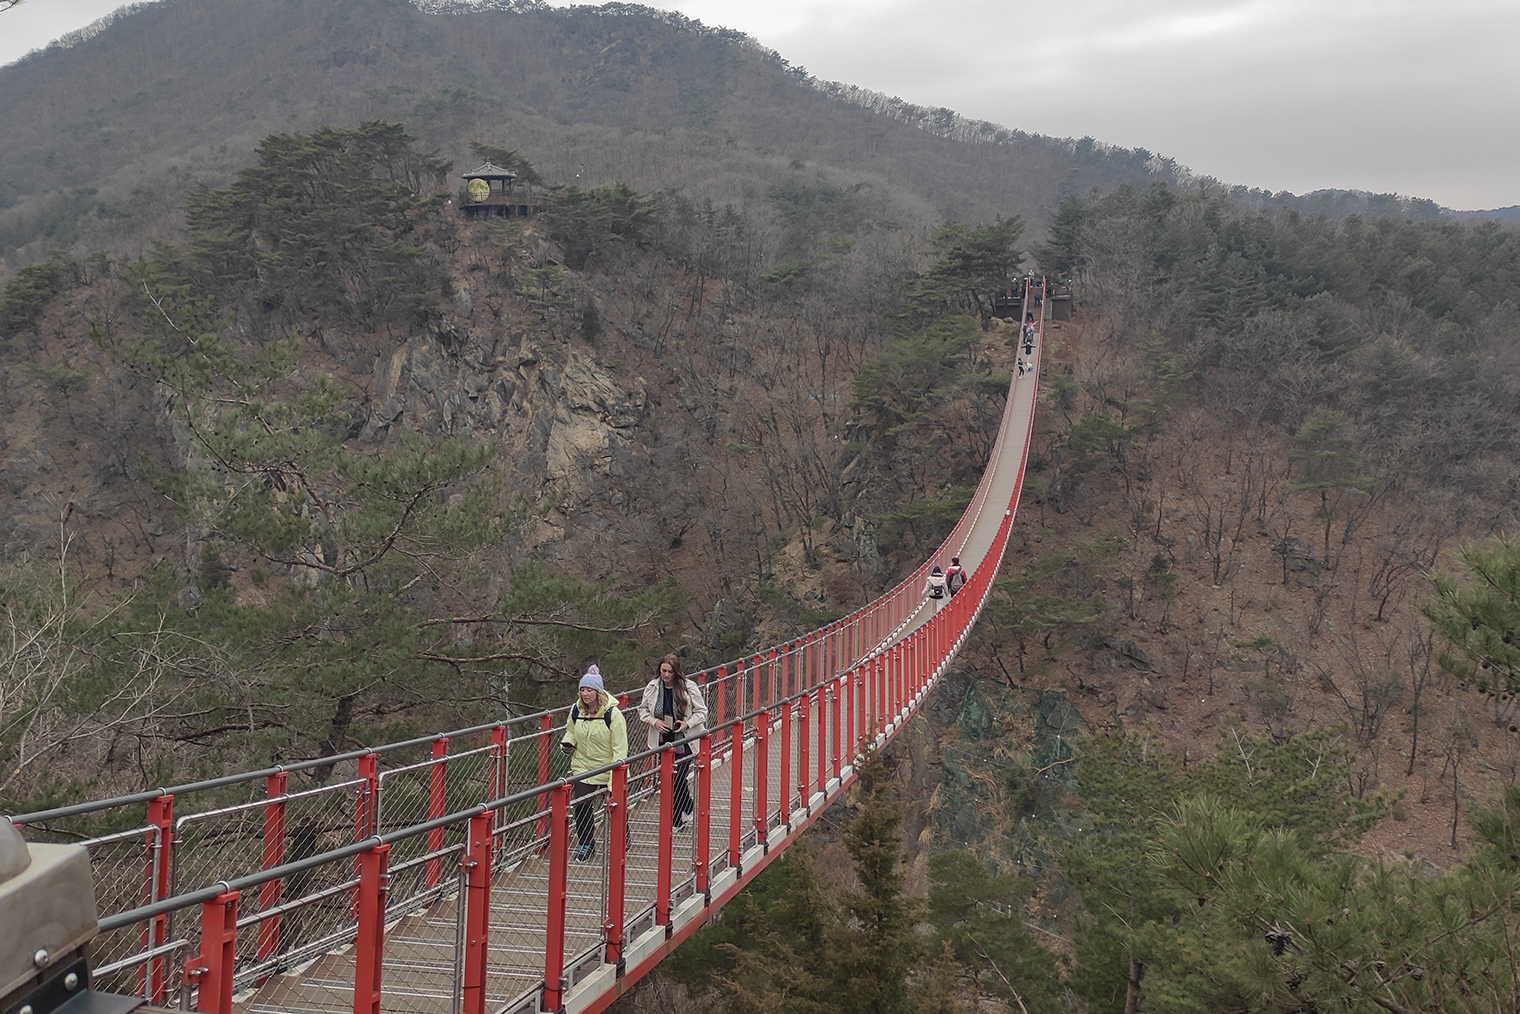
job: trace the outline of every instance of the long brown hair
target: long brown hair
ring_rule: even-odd
[[[660,668],[667,664],[672,667],[673,675],[671,687],[673,701],[676,711],[675,717],[679,720],[685,720],[691,712],[691,707],[682,665],[677,656],[673,652],[662,658],[656,668],[655,678],[663,685],[663,680],[660,680]]]

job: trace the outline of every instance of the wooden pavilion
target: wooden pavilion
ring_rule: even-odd
[[[466,215],[494,215],[504,217],[529,217],[538,209],[531,197],[515,193],[513,188],[518,174],[487,161],[476,169],[460,174],[465,183],[461,204]]]

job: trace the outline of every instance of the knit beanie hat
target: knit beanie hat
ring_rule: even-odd
[[[599,691],[604,691],[604,684],[597,665],[593,664],[589,666],[585,675],[580,678],[579,685],[580,688],[592,687]]]

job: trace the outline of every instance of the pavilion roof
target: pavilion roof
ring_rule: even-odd
[[[475,170],[461,174],[462,179],[500,179],[513,180],[517,178],[517,174],[510,170],[497,166],[490,161],[486,161]]]

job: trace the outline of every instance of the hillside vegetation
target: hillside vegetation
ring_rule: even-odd
[[[6,285],[0,295],[0,443],[5,479],[0,801],[16,810],[341,750],[564,702],[588,660],[626,690],[668,649],[696,668],[820,625],[893,582],[951,527],[984,465],[1008,381],[1014,329],[985,315],[990,296],[1033,267],[1073,280],[1080,312],[1047,332],[1036,433],[1013,547],[962,662],[840,820],[630,1002],[715,1009],[956,1010],[1496,1010],[1514,1006],[1512,820],[1520,761],[1514,578],[1520,240],[1510,227],[1406,218],[1312,217],[1210,187],[1158,183],[1138,155],[1011,134],[976,138],[813,85],[744,38],[630,7],[554,12],[529,5],[441,17],[398,2],[163,4],[135,13],[85,43],[3,68]],[[461,216],[457,170],[485,158],[516,164],[541,211],[529,220]]]
[[[1165,1011],[1496,1010],[1513,1004],[1513,836],[1517,750],[1513,525],[1516,234],[1505,229],[1388,220],[1328,222],[1284,212],[1252,213],[1221,197],[1159,189],[1073,198],[1058,208],[1040,263],[1074,275],[1091,311],[1047,336],[1040,424],[1015,547],[959,673],[939,690],[915,742],[891,757],[907,822],[877,833],[902,866],[888,882],[855,839],[877,816],[868,793],[839,844],[824,838],[754,890],[739,919],[701,937],[646,989],[676,1009],[760,1009],[760,995],[852,995],[861,925],[883,928],[878,948],[900,958],[870,980],[896,999],[875,1009]],[[925,894],[928,905],[894,916],[934,926],[928,947],[905,948],[880,921],[830,926],[831,910],[812,899],[818,869],[885,912]],[[820,934],[825,961],[798,938]]]
[[[617,187],[555,190],[534,222],[462,219],[450,203],[444,165],[397,124],[271,136],[229,186],[200,192],[186,206],[189,239],[131,260],[54,258],[22,270],[2,296],[12,409],[14,626],[35,658],[8,727],[12,798],[82,791],[81,773],[102,762],[123,787],[293,756],[321,756],[360,743],[557,703],[586,662],[596,658],[620,688],[641,682],[644,656],[677,646],[698,666],[839,615],[950,525],[982,465],[1008,377],[989,368],[970,309],[1010,285],[1022,262],[1017,219],[916,234],[887,223],[891,209],[798,173],[768,195],[788,229],[781,256],[761,257],[749,241],[761,225],[743,211]],[[58,495],[54,470],[72,465],[72,489]],[[112,764],[129,741],[136,770]]]
[[[945,219],[973,222],[1003,214],[1035,221],[1065,193],[1153,178],[1148,155],[1004,131],[991,144],[964,130],[959,140],[921,129],[898,102],[888,115],[814,87],[800,73],[744,36],[631,4],[552,10],[530,3],[431,15],[402,0],[261,0],[231,5],[201,0],[149,5],[112,23],[108,31],[67,49],[47,50],[0,70],[0,125],[8,139],[0,159],[0,264],[25,264],[52,248],[137,250],[153,239],[178,240],[183,221],[175,212],[199,185],[224,186],[266,134],[384,119],[407,123],[427,147],[467,170],[472,139],[490,140],[520,151],[551,181],[595,186],[623,181],[641,192],[679,191],[690,200],[763,212],[767,193],[801,164],[839,186],[864,185],[867,202],[894,206],[903,223],[923,227]],[[782,225],[772,220],[755,241],[771,244]],[[942,109],[938,120],[954,125],[954,113]]]

